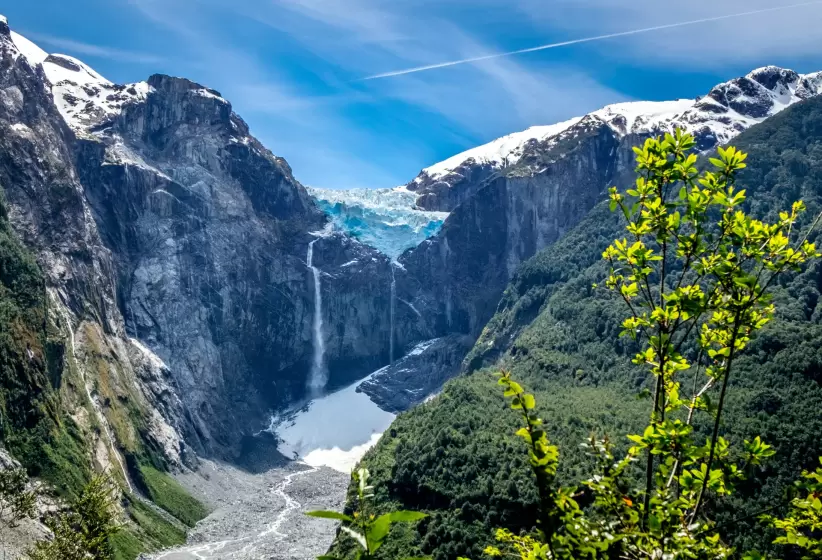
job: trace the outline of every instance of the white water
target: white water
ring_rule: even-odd
[[[393,259],[390,264],[391,268],[391,280],[390,303],[390,347],[389,360],[392,364],[394,360],[394,345],[395,341],[394,332],[396,292],[395,265]]]
[[[314,287],[314,306],[312,332],[313,336],[313,354],[312,365],[308,383],[309,393],[313,396],[321,394],[327,382],[327,372],[324,361],[325,345],[323,334],[322,300],[321,287],[321,271],[313,265],[313,257],[314,245],[318,239],[314,239],[308,244],[307,259],[307,265],[312,271]]]
[[[283,499],[285,503],[285,507],[277,516],[272,524],[264,531],[259,535],[262,537],[272,534],[276,535],[280,541],[288,536],[279,530],[283,523],[292,512],[300,508],[301,504],[289,495],[286,490],[294,478],[307,475],[319,471],[318,467],[312,467],[307,470],[287,475],[274,491],[274,493]]]
[[[107,420],[100,410],[96,401],[93,397],[87,383],[84,369],[76,358],[74,330],[68,314],[64,306],[59,306],[68,330],[70,347],[72,358],[79,373],[88,399],[108,441],[112,456],[119,466],[128,489],[133,494],[133,490],[127,472],[117,450],[116,443]]]

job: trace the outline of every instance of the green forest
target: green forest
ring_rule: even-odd
[[[594,466],[581,445],[593,434],[610,439],[619,457],[630,446],[625,434],[641,432],[646,423],[653,378],[631,360],[639,348],[631,338],[619,337],[625,313],[622,300],[594,285],[603,283],[610,273],[602,252],[624,233],[625,220],[603,203],[572,231],[522,265],[505,292],[498,309],[465,362],[467,373],[449,383],[437,399],[400,416],[362,463],[369,470],[378,510],[411,509],[430,514],[417,525],[397,525],[377,556],[384,558],[430,555],[438,560],[459,557],[479,558],[494,541],[494,529],[503,527],[515,533],[531,531],[537,524],[540,502],[524,441],[514,435],[519,423],[503,398],[494,373],[503,369],[533,393],[548,436],[561,455],[556,479],[562,484],[575,484],[591,474]],[[777,316],[753,338],[735,362],[721,425],[721,436],[738,445],[758,435],[776,452],[726,500],[712,500],[709,509],[722,540],[739,551],[755,550],[774,558],[799,558],[799,553],[773,544],[780,531],[761,523],[760,514],[782,515],[789,507],[792,486],[804,469],[814,469],[822,452],[822,309],[817,309],[822,278],[818,260],[800,270],[782,274],[771,288]],[[796,200],[803,200],[808,210],[797,222],[797,229],[806,228],[822,208],[822,100],[814,99],[799,104],[738,136],[732,144],[748,154],[747,167],[739,171],[736,184],[748,191],[744,209],[757,219],[774,220]],[[341,536],[334,551],[349,551],[349,539]],[[710,436],[709,422],[696,427],[699,437]]]

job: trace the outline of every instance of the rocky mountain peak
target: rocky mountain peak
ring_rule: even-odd
[[[746,77],[755,81],[772,91],[776,89],[778,85],[787,88],[796,83],[800,78],[799,74],[792,70],[774,66],[765,66],[752,71]]]
[[[685,129],[696,137],[700,150],[709,150],[730,140],[742,131],[793,104],[822,92],[822,72],[803,76],[792,70],[772,66],[767,66],[754,70],[747,75],[716,85],[705,97],[658,102],[636,101],[610,105],[589,114],[606,123],[617,136],[657,134],[679,127]],[[422,170],[406,187],[420,194],[419,204],[427,209],[449,211],[465,197],[445,192],[468,182],[476,183],[477,176],[485,177],[497,170],[509,168],[527,156],[533,156],[535,150],[552,150],[566,131],[576,131],[584,117],[579,117],[553,125],[532,127],[469,150]]]
[[[182,77],[176,77],[163,74],[153,74],[147,81],[149,85],[160,91],[167,92],[194,92],[201,95],[211,97],[219,100],[223,103],[228,103],[218,91],[207,87]]]

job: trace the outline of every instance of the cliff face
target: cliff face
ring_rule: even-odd
[[[354,240],[324,231],[327,219],[293,176],[287,163],[264,148],[219,93],[181,78],[154,75],[145,83],[113,85],[78,60],[17,47],[7,29],[3,38],[2,119],[7,131],[0,140],[0,179],[9,199],[11,221],[24,242],[34,250],[48,277],[49,287],[67,310],[59,315],[77,334],[77,356],[114,364],[123,376],[99,402],[114,402],[137,387],[145,405],[168,423],[181,455],[182,439],[199,454],[235,456],[243,436],[261,429],[271,408],[286,406],[303,396],[317,341],[312,324],[315,305],[320,305],[325,352],[322,360],[333,387],[358,378],[390,361],[393,331],[418,340],[415,314],[390,312],[392,268],[386,256]],[[315,301],[312,270],[306,264],[308,244],[317,238],[314,264],[320,271],[321,301]],[[87,379],[92,391],[102,391],[94,374]]]
[[[477,336],[493,313],[505,286],[520,263],[556,240],[579,221],[601,198],[618,167],[619,140],[610,128],[597,119],[587,118],[564,134],[560,142],[534,147],[530,154],[515,166],[498,173],[476,189],[476,193],[454,209],[438,235],[403,255],[401,261],[418,283],[410,287],[416,298],[429,302],[429,309],[435,320],[434,328],[437,333],[458,332]]]
[[[127,337],[117,298],[116,263],[110,250],[105,246],[85,196],[84,188],[74,163],[75,136],[54,106],[42,66],[32,65],[15,45],[5,20],[0,23],[0,185],[5,196],[7,216],[17,235],[35,255],[44,275],[44,284],[32,298],[42,298],[45,309],[42,330],[45,346],[33,340],[26,359],[48,369],[50,386],[40,386],[35,390],[54,397],[52,414],[71,418],[93,452],[93,461],[101,468],[114,468],[114,475],[127,485],[123,456],[157,454],[173,465],[186,460],[186,450],[174,422],[182,415],[170,381],[151,352]],[[157,408],[169,410],[165,416],[158,413]]]
[[[165,361],[178,386],[186,409],[187,439],[196,442],[201,451],[213,451],[212,446],[228,448],[237,443],[252,417],[263,416],[272,399],[285,399],[305,381],[292,370],[307,354],[311,308],[303,249],[311,239],[307,232],[322,228],[323,219],[282,160],[273,156],[248,134],[247,127],[220,96],[186,80],[154,75],[148,82],[149,92],[144,101],[126,106],[117,117],[97,124],[77,143],[76,162],[92,212],[107,246],[112,250],[117,270],[117,295],[130,334],[143,341]]]

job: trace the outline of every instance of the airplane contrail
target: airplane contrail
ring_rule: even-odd
[[[362,78],[363,81],[386,78],[459,65],[522,54],[579,44],[626,36],[711,22],[772,12],[822,4],[822,0],[807,2],[743,12],[663,25],[572,40],[549,44],[517,50],[444,62],[435,64],[415,67],[372,75]]]

